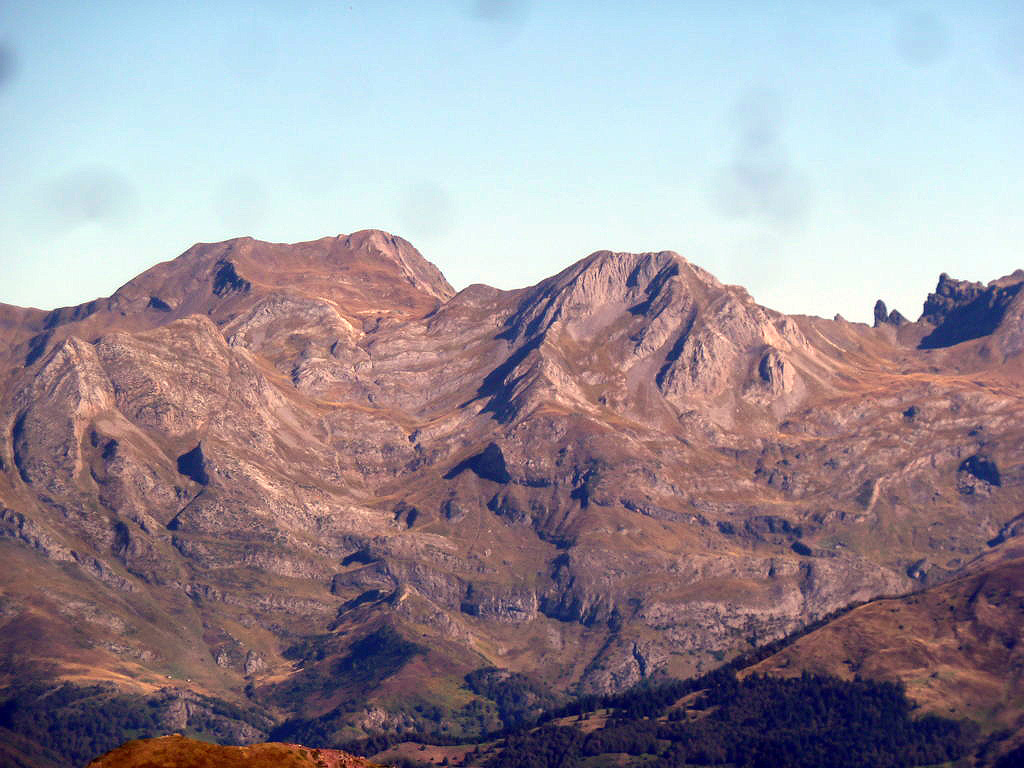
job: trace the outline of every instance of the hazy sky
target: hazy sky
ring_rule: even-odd
[[[1024,266],[1024,2],[640,2],[485,0],[294,2],[5,2],[0,13],[0,301],[49,308],[109,294],[139,272],[193,244],[243,235],[287,243],[371,227],[409,238],[459,288],[476,281],[507,288],[529,285],[595,250],[675,250],[728,282],[744,284],[759,302],[781,310],[867,320],[876,297],[915,319],[939,273],[986,281]]]

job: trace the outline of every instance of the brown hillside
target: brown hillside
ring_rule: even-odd
[[[244,746],[221,746],[191,739],[177,734],[162,737],[132,741],[91,762],[88,768],[370,768],[375,765],[366,760],[338,750],[312,749],[298,745],[278,743],[267,743]]]
[[[850,679],[855,676],[903,683],[909,696],[925,710],[949,717],[971,717],[991,730],[1024,728],[1024,546],[1016,543],[974,562],[966,573],[949,582],[902,598],[880,600],[858,608],[801,638],[782,651],[747,670],[747,674],[799,675],[804,670]]]

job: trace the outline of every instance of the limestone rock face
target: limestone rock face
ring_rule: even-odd
[[[776,313],[672,252],[633,254],[598,252],[533,287],[508,292],[476,284],[456,294],[437,270],[402,239],[372,231],[285,246],[246,239],[199,245],[137,277],[109,298],[49,313],[1,306],[0,552],[18,565],[0,576],[2,647],[71,676],[176,688],[179,720],[196,706],[192,691],[275,706],[278,718],[327,716],[344,696],[362,696],[337,722],[362,730],[415,728],[408,714],[389,711],[401,686],[441,690],[450,676],[489,666],[538,676],[561,692],[609,691],[658,674],[689,675],[849,604],[955,578],[981,553],[1024,532],[1024,394],[1020,382],[1022,272],[983,286],[942,278],[917,324],[878,310],[876,327]],[[85,621],[69,632],[67,608],[120,621]],[[60,642],[24,644],[48,626]]]
[[[92,419],[113,406],[113,390],[92,346],[70,336],[43,361],[38,374],[15,401],[24,408],[15,418],[11,433],[14,463],[23,482],[59,494],[66,493],[74,486],[76,477],[83,469],[82,444],[85,429]]]

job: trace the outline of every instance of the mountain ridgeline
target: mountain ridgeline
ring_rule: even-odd
[[[777,313],[674,253],[595,253],[535,286],[507,292],[476,284],[457,292],[408,242],[383,232],[366,231],[291,245],[244,239],[197,246],[133,279],[110,297],[50,312],[0,305],[0,624],[0,740],[13,765],[81,764],[128,738],[174,731],[240,745],[281,738],[320,747],[391,744],[412,736],[450,744],[529,725],[566,701],[709,673],[729,660],[798,633],[801,639],[759,662],[757,677],[800,678],[803,672],[901,685],[920,708],[902,732],[914,754],[963,753],[967,730],[916,731],[922,713],[973,719],[1012,748],[1024,736],[1020,580],[1024,523],[1024,271],[981,285],[942,277],[915,323],[878,303],[874,326]],[[48,699],[73,727],[31,725]]]

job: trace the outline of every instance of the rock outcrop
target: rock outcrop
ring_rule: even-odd
[[[930,294],[925,302],[921,319],[936,326],[920,343],[922,350],[951,346],[968,340],[989,336],[1002,326],[1012,337],[1004,351],[1009,354],[1020,352],[1021,314],[1024,309],[1018,297],[1024,278],[1024,271],[1019,270],[1010,275],[985,285],[980,283],[955,280],[945,273],[940,276],[935,292]]]
[[[883,300],[879,299],[876,303],[873,310],[874,322],[874,327],[879,327],[884,324],[892,325],[898,327],[905,325],[909,322],[898,310],[893,310],[889,312]]]

